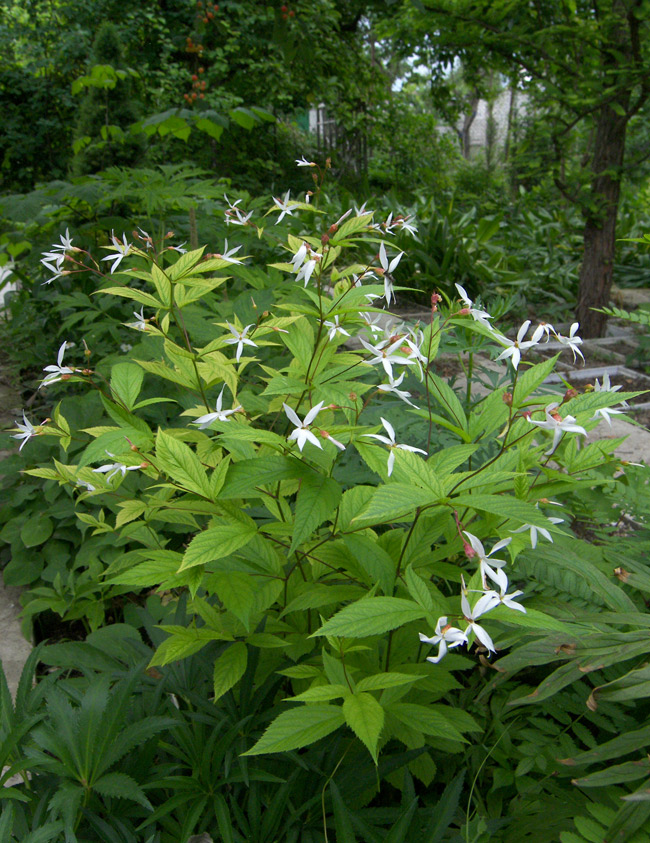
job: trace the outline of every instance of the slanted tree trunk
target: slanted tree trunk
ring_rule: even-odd
[[[580,335],[586,338],[604,336],[607,318],[604,314],[595,312],[591,308],[607,305],[611,288],[616,234],[616,222],[620,192],[621,169],[623,164],[628,118],[629,95],[618,101],[619,113],[606,104],[601,108],[595,129],[593,161],[592,165],[591,202],[585,213],[584,244],[583,260],[580,271],[576,318],[580,323]]]

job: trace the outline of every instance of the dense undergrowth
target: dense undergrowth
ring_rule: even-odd
[[[422,202],[400,215],[388,208],[342,208],[319,195],[309,204],[278,196],[273,205],[207,182],[202,173],[162,171],[160,188],[139,192],[115,171],[109,177],[49,188],[52,206],[33,215],[45,197],[13,199],[12,212],[33,254],[45,251],[46,272],[32,258],[17,265],[22,284],[7,331],[25,334],[22,359],[31,407],[17,429],[22,449],[2,462],[4,581],[24,587],[25,625],[60,638],[34,650],[14,706],[3,687],[0,762],[24,783],[2,789],[1,839],[175,843],[200,832],[231,841],[563,841],[648,839],[647,689],[648,495],[645,466],[623,465],[613,454],[619,439],[584,439],[630,396],[601,384],[580,393],[543,385],[557,358],[530,366],[526,354],[552,336],[580,355],[577,331],[523,323],[516,341],[501,333],[493,316],[508,311],[520,323],[518,279],[525,267],[498,245],[505,223]],[[456,392],[432,370],[437,355],[453,349],[470,369],[476,351],[502,359],[500,373],[474,370],[469,387]],[[425,323],[383,330],[381,304],[415,294],[431,309]],[[553,216],[533,235],[542,214],[520,218],[560,277],[570,278],[572,256],[557,258]],[[501,293],[490,313],[473,300],[478,290]],[[56,326],[56,349],[42,338]],[[165,199],[166,179],[178,188]]]

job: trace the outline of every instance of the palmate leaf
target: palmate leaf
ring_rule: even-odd
[[[124,773],[112,772],[103,776],[94,783],[93,789],[103,796],[114,797],[135,801],[149,810],[153,810],[152,806],[140,787],[134,779]]]
[[[242,755],[254,755],[277,752],[283,752],[304,747],[326,736],[344,724],[345,720],[342,708],[338,706],[323,704],[312,704],[289,710],[282,713],[272,722],[254,746]]]
[[[412,621],[425,617],[425,611],[413,601],[386,596],[381,596],[362,599],[342,609],[311,636],[335,636],[359,638],[382,634]]]

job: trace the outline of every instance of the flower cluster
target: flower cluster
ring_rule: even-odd
[[[518,590],[508,594],[509,582],[504,570],[505,561],[491,556],[511,543],[511,538],[498,541],[493,547],[490,553],[486,553],[482,542],[474,535],[466,531],[464,533],[470,544],[469,557],[478,559],[482,586],[478,600],[471,606],[468,591],[463,578],[462,584],[461,603],[462,617],[466,623],[465,630],[449,625],[447,616],[441,616],[436,625],[434,636],[428,637],[421,632],[419,636],[422,643],[439,646],[438,655],[426,658],[433,663],[438,663],[446,654],[448,649],[468,643],[472,634],[490,652],[497,652],[489,633],[479,624],[479,619],[498,606],[503,605],[510,609],[526,613],[524,606],[516,602],[516,598],[522,596],[524,591]],[[497,589],[490,587],[489,580]]]
[[[545,336],[546,343],[553,336],[554,340],[564,347],[571,349],[575,362],[577,354],[584,360],[584,355],[579,347],[582,343],[582,339],[576,334],[579,327],[578,322],[571,324],[568,336],[564,336],[549,323],[541,322],[535,327],[529,339],[525,339],[532,324],[531,320],[526,320],[520,327],[514,340],[507,337],[494,328],[490,321],[493,317],[484,310],[475,307],[473,302],[469,297],[464,287],[457,283],[456,288],[463,306],[460,312],[463,315],[469,315],[477,322],[489,330],[495,340],[506,348],[498,355],[497,360],[510,359],[514,370],[518,368],[523,353],[537,346]]]
[[[65,235],[60,235],[60,244],[53,244],[50,251],[42,253],[41,264],[53,274],[43,284],[48,285],[58,278],[66,274],[69,271],[62,269],[68,251],[80,251],[72,245],[72,240],[67,227]]]

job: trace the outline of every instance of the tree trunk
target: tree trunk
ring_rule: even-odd
[[[462,128],[460,132],[462,147],[462,152],[463,156],[466,160],[470,160],[471,150],[471,136],[470,134],[471,128],[477,114],[479,101],[478,91],[474,91],[469,101],[469,110],[464,116]]]
[[[592,166],[591,203],[585,214],[584,243],[583,259],[580,271],[576,318],[580,323],[580,335],[586,338],[604,336],[607,318],[604,314],[595,312],[590,308],[607,306],[610,294],[615,247],[616,222],[620,192],[621,167],[623,163],[628,119],[629,94],[619,99],[618,103],[623,113],[617,113],[607,104],[601,108],[595,129],[593,162]]]

